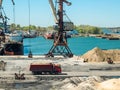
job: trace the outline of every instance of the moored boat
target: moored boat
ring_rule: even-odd
[[[3,50],[4,50],[4,51],[3,55],[23,55],[24,54],[23,49],[23,44],[19,42],[8,42],[10,43],[5,43]]]
[[[23,49],[23,45],[22,40],[23,40],[22,36],[19,35],[14,33],[6,33],[2,31],[4,30],[1,30],[0,33],[0,55],[23,55],[24,54]]]
[[[52,33],[45,33],[44,36],[44,38],[49,39],[54,39],[54,34]]]
[[[2,4],[3,0],[0,0],[0,16],[1,14],[0,19],[0,55],[23,55],[23,43],[22,42],[23,38],[21,38],[21,36],[16,33],[14,33],[10,32],[9,28],[10,30],[10,25],[7,25],[7,20],[9,20],[9,19],[6,15],[3,9],[3,8]],[[13,1],[14,0],[12,0],[13,6],[15,3]]]
[[[0,38],[1,40],[0,40],[0,55],[23,55],[23,43],[18,41],[14,41],[14,40],[9,39],[11,36],[7,35],[6,37],[5,34],[2,35],[0,34]],[[7,38],[6,38],[7,37]]]
[[[16,32],[17,31],[10,33],[5,33],[5,37],[7,41],[16,42],[23,42],[23,37],[22,33]]]
[[[44,38],[49,39],[55,39],[53,38],[58,35],[55,35],[58,33],[54,32],[50,32],[48,33],[48,32],[44,34],[44,36],[43,34]],[[70,33],[66,33],[66,38],[71,38],[71,34]]]

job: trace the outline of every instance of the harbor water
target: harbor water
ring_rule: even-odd
[[[97,47],[101,49],[106,49],[104,50],[111,49],[120,49],[120,40],[109,40],[100,38],[92,37],[71,37],[73,38],[69,38],[68,41],[68,45],[74,55],[81,55],[94,48]],[[31,51],[33,55],[42,55],[47,54],[50,49],[51,48],[53,44],[53,40],[48,40],[41,36],[40,37],[32,38],[27,38],[23,40],[24,46],[24,55],[28,55],[30,51]]]

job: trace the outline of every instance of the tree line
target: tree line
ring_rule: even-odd
[[[102,34],[103,33],[101,28],[93,26],[87,25],[79,25],[74,27],[76,28],[74,29],[78,30],[79,33],[86,34]]]
[[[26,26],[20,26],[20,24],[17,24],[17,25],[13,23],[10,25],[10,29],[11,31],[16,30],[21,30],[25,31],[30,30],[36,30],[42,32],[46,32],[48,30],[54,30],[53,27],[53,26],[44,27],[32,25]],[[86,34],[99,34],[103,33],[101,29],[101,28],[93,26],[87,25],[78,25],[73,28],[79,32],[79,33]]]
[[[44,27],[32,25],[26,26],[21,26],[20,24],[16,24],[12,23],[10,26],[10,30],[12,31],[17,30],[21,30],[25,31],[32,30],[42,31],[46,31],[52,29],[52,26]]]

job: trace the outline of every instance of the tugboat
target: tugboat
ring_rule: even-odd
[[[11,40],[9,35],[5,34],[7,33],[12,34],[8,32],[10,31],[8,30],[9,26],[8,24],[7,26],[7,20],[9,20],[9,19],[6,15],[2,15],[5,14],[5,13],[2,7],[2,0],[0,0],[0,55],[23,55],[23,43],[21,42]],[[14,4],[13,0],[12,0],[13,6]]]

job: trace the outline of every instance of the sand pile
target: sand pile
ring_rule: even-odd
[[[51,90],[120,90],[120,79],[112,79],[104,81],[103,80],[102,78],[96,76],[93,76],[89,77],[77,77],[67,78],[59,83],[55,85],[56,84],[52,85],[55,87],[50,89]]]
[[[96,85],[97,90],[120,90],[120,78],[118,79],[111,79],[98,84],[97,87]]]
[[[78,77],[66,78],[65,80],[61,81],[62,82],[57,85],[54,85],[54,88],[50,89],[53,90],[51,89],[56,90],[97,90],[94,88],[96,84],[96,82],[100,82],[104,80],[103,79],[99,77],[93,76],[89,77]]]
[[[111,60],[116,61],[120,61],[120,50],[119,49],[111,50],[102,50],[97,47],[95,47],[95,48],[89,51],[82,56],[80,57],[84,58],[85,61],[92,62],[105,62],[109,59],[107,58],[111,58]]]

